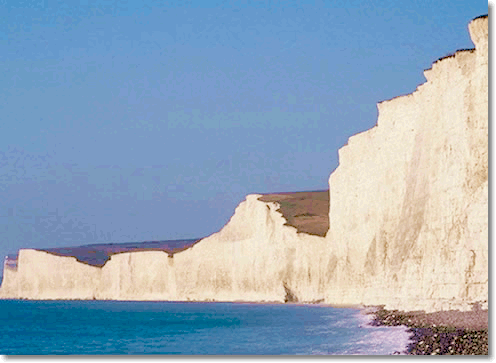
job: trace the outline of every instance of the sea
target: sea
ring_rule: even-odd
[[[352,355],[356,354],[375,355],[387,355],[404,352],[409,342],[410,334],[405,327],[379,327],[370,325],[371,316],[364,314],[358,309],[329,307],[318,305],[176,302],[73,301],[48,301],[0,300],[0,355],[216,355]]]

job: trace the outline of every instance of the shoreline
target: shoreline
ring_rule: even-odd
[[[103,302],[139,302],[148,303],[152,302],[159,303],[206,303],[211,304],[215,303],[226,304],[257,305],[281,305],[294,306],[317,307],[327,308],[348,309],[352,309],[360,311],[367,310],[363,305],[355,304],[357,305],[349,304],[331,304],[319,302],[286,302],[274,300],[272,301],[262,301],[234,300],[236,301],[212,300],[208,299],[204,300],[130,300],[104,299],[58,299],[60,298],[45,299],[10,298],[0,296],[0,301],[33,301],[31,302],[41,301],[45,302],[52,301],[80,301]]]
[[[281,305],[315,307],[358,310],[361,315],[366,318],[365,325],[373,327],[405,327],[410,336],[407,344],[402,351],[395,351],[389,355],[488,355],[488,310],[475,309],[471,311],[442,311],[431,313],[426,313],[422,311],[413,311],[407,312],[395,310],[387,310],[380,306],[348,305],[338,305],[322,303],[312,303],[304,302],[286,303],[275,301],[258,302],[240,301],[190,301],[134,300],[107,300],[59,299],[41,300],[19,299],[0,299],[7,301],[65,301],[140,302],[199,303],[205,303],[209,304],[222,303],[245,305]]]
[[[471,311],[443,311],[432,313],[426,313],[422,311],[406,312],[395,310],[386,310],[381,307],[368,307],[363,310],[363,314],[374,316],[369,324],[373,326],[406,326],[411,334],[410,342],[403,353],[409,355],[488,355],[488,310],[475,309]]]

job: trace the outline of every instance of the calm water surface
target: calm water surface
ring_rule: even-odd
[[[33,301],[5,300],[0,302],[0,355],[85,354],[203,354],[216,355],[225,354],[246,355],[263,354],[267,355],[320,354],[390,354],[404,349],[408,342],[409,335],[404,327],[367,327],[367,318],[355,309],[341,309],[317,306],[277,305],[218,303],[80,301]]]

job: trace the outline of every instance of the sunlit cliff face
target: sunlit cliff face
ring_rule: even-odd
[[[385,304],[393,308],[438,310],[456,308],[469,309],[471,302],[480,301],[487,305],[488,253],[488,97],[487,39],[488,18],[484,17],[470,22],[469,29],[476,48],[457,52],[434,63],[431,69],[425,71],[427,82],[419,86],[414,93],[380,103],[378,123],[373,129],[351,137],[347,145],[339,151],[340,165],[330,177],[330,229],[327,237],[333,247],[338,263],[334,276],[329,285],[327,300],[359,301],[371,304]]]

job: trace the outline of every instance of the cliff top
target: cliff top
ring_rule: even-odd
[[[474,48],[459,49],[443,56],[434,61],[433,62],[430,68],[424,70],[424,74],[427,79],[427,73],[433,70],[433,67],[447,59],[453,58],[462,53],[473,52],[480,48],[484,48],[487,52],[488,42],[488,31],[489,23],[488,14],[484,15],[481,15],[472,19],[468,25],[468,28],[471,39],[475,46]],[[377,105],[379,109],[385,104],[407,97],[411,97],[420,87],[426,83],[426,82],[418,85],[415,91],[396,96],[392,98],[379,101]]]
[[[280,207],[279,211],[287,221],[286,225],[292,226],[297,228],[298,233],[305,233],[324,237],[329,229],[329,190],[324,191],[294,192],[285,193],[267,194],[259,198],[260,201],[267,202],[275,202],[279,203]]]
[[[265,202],[276,202],[280,204],[279,211],[287,221],[286,225],[296,227],[298,233],[305,233],[324,237],[329,229],[329,191],[308,191],[306,192],[287,192],[262,195],[259,200]],[[183,251],[191,247],[201,239],[190,239],[192,240],[158,241],[94,244],[77,246],[37,249],[58,256],[74,257],[80,262],[94,266],[101,267],[115,254],[128,252],[151,251],[162,251],[170,255]],[[9,256],[8,267],[16,268],[17,257]]]
[[[287,221],[286,225],[292,226],[297,228],[298,233],[305,233],[324,237],[329,228],[329,220],[328,216],[329,208],[329,195],[328,191],[310,191],[308,192],[293,192],[266,194],[259,198],[260,201],[267,202],[276,202],[280,204],[279,211]],[[190,240],[164,241],[156,241],[121,243],[116,243],[94,244],[77,246],[37,249],[58,256],[74,257],[80,262],[93,266],[102,267],[109,260],[112,255],[120,253],[146,251],[162,251],[170,255],[180,252],[191,247],[201,239],[192,239]],[[10,257],[9,262],[13,268],[16,266],[17,258]]]
[[[59,256],[74,257],[80,262],[94,266],[101,267],[110,259],[111,255],[120,253],[146,251],[162,251],[170,255],[184,250],[190,247],[200,240],[193,239],[191,240],[156,241],[121,243],[93,244],[80,246],[39,249],[38,250],[47,252]]]
[[[475,17],[472,21],[474,20],[488,18],[488,14],[483,14],[485,15],[482,15]]]

